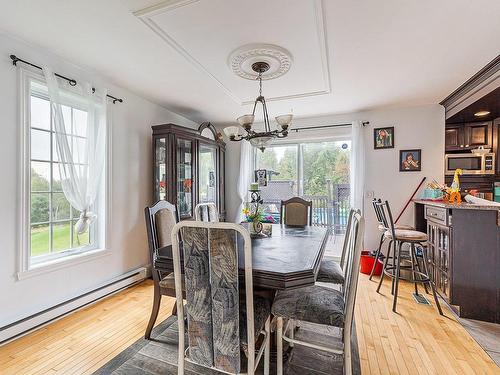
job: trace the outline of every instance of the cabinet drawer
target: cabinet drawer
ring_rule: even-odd
[[[426,219],[439,224],[446,226],[448,225],[447,214],[447,210],[444,208],[428,206],[426,206],[425,211],[425,217]]]

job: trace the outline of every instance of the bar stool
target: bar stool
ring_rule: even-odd
[[[384,223],[382,214],[379,212],[380,210],[377,204],[382,200],[373,198],[372,202],[378,223],[378,229],[381,234],[379,245],[376,251],[374,264],[370,273],[369,280],[371,280],[373,276],[378,260],[381,254],[381,250],[386,238],[385,233],[388,229],[386,227],[386,223]],[[395,229],[401,229],[414,230],[414,228],[408,225],[394,224]],[[392,243],[391,240],[389,243],[389,249]]]
[[[436,293],[434,284],[430,277],[427,266],[428,264],[426,250],[422,244],[427,241],[427,234],[416,230],[400,229],[396,229],[394,224],[392,215],[388,201],[383,202],[375,202],[387,230],[384,235],[385,239],[391,240],[386,257],[384,261],[383,271],[377,289],[378,294],[385,275],[392,277],[392,286],[391,290],[394,296],[392,310],[396,312],[397,299],[398,295],[399,280],[402,279],[414,283],[415,287],[415,294],[418,295],[418,289],[417,284],[430,285],[435,302],[440,315],[443,315],[443,313]],[[420,267],[418,260],[418,255],[416,249],[416,245],[420,245],[422,248],[423,271]],[[411,278],[403,278],[400,274],[401,269],[411,270]],[[402,250],[403,244],[410,244],[410,249],[409,254],[405,255]],[[410,266],[400,264],[405,260],[410,261]],[[389,266],[389,259],[392,259],[392,264]]]

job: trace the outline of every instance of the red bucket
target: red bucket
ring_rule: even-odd
[[[374,256],[371,256],[369,251],[362,251],[361,255],[360,268],[360,272],[364,274],[370,274],[374,264],[375,258]],[[382,271],[383,264],[379,261],[378,260],[374,271],[374,275],[379,276],[381,275]]]

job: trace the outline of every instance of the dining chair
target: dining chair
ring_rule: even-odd
[[[243,352],[247,359],[246,371],[249,375],[253,375],[264,353],[264,374],[269,375],[270,351],[270,300],[254,295],[252,273],[252,252],[250,234],[244,227],[233,223],[218,223],[194,221],[184,221],[175,225],[171,235],[173,246],[173,260],[178,310],[179,343],[178,354],[178,374],[184,374],[185,361],[231,374],[241,374],[245,367],[240,354]],[[244,292],[240,302],[239,256],[244,258]],[[183,240],[184,265],[185,275],[181,274],[180,246],[178,236],[179,232]],[[183,305],[183,296],[180,288],[184,277],[186,288],[186,306]],[[186,310],[187,323],[188,351],[185,350],[185,328],[184,316]],[[258,352],[255,351],[255,343],[262,334],[263,339]],[[242,245],[238,245],[238,236],[242,238]]]
[[[149,339],[158,315],[162,295],[175,297],[175,285],[174,274],[169,270],[162,266],[161,252],[171,250],[172,245],[171,238],[171,233],[174,226],[178,221],[178,214],[175,206],[168,202],[161,200],[152,206],[144,208],[150,258],[152,268],[152,273],[154,289],[153,305],[150,317],[145,334],[145,338]],[[175,303],[172,310],[172,315],[176,315],[176,308],[177,304]]]
[[[283,225],[291,226],[304,227],[308,225],[312,225],[312,201],[308,201],[303,199],[299,197],[293,197],[289,199],[281,202],[280,211],[280,220]]]
[[[352,219],[355,211],[354,210],[350,210],[347,223],[341,255],[340,262],[338,262],[333,259],[327,259],[323,258],[321,261],[316,281],[321,282],[335,284],[340,285],[344,283],[345,277],[346,262],[348,254],[350,237],[350,228],[352,223]]]
[[[350,248],[347,252],[346,269],[346,277],[341,291],[334,289],[315,285],[308,287],[278,291],[272,306],[272,313],[276,317],[277,343],[277,375],[283,375],[283,341],[332,353],[343,355],[344,374],[351,375],[353,366],[351,345],[353,320],[360,261],[364,231],[364,220],[359,211],[353,212],[349,233],[348,243]],[[287,336],[288,327],[283,327],[284,318],[289,322],[297,320],[323,325],[342,328],[342,337],[335,343],[335,347],[329,346],[328,347],[296,339],[293,335]]]
[[[378,247],[375,254],[375,259],[370,273],[369,280],[371,280],[373,276],[378,260],[382,252],[382,247],[386,239],[385,232],[389,230],[388,224],[380,210],[378,203],[382,202],[381,199],[374,198],[372,201],[372,205],[374,209],[378,225],[377,230],[381,233]],[[395,229],[414,230],[414,227],[410,226],[411,225],[394,224]],[[389,248],[393,242],[390,240],[388,247]]]
[[[212,202],[208,202],[206,203],[200,203],[196,205],[194,210],[195,216],[195,221],[214,222],[219,222],[219,216],[216,204]]]
[[[392,246],[389,246],[387,255],[384,260],[383,270],[379,282],[377,289],[377,293],[379,293],[385,275],[392,277],[392,284],[391,291],[393,295],[393,304],[392,311],[396,312],[398,294],[399,280],[403,279],[414,284],[415,290],[415,295],[418,295],[418,289],[417,284],[429,285],[432,291],[435,303],[440,315],[444,315],[443,314],[436,292],[434,283],[430,276],[428,269],[427,251],[424,245],[428,238],[426,233],[421,232],[414,230],[400,229],[396,229],[389,203],[390,202],[375,202],[384,222],[389,229],[385,232],[384,236],[391,241]],[[422,261],[423,267],[421,268],[418,260],[419,256],[416,249],[416,245],[420,245],[422,249]],[[403,248],[403,244],[410,244],[410,249],[408,253],[404,255]],[[402,269],[410,271],[410,277],[402,277],[401,272]],[[411,265],[403,265],[402,262],[407,262]],[[389,266],[389,259],[393,261]]]

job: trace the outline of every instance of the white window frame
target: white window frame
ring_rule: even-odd
[[[106,153],[105,168],[102,181],[103,185],[97,198],[98,204],[98,219],[95,224],[95,243],[91,246],[84,246],[63,251],[53,254],[41,256],[36,263],[31,261],[31,224],[30,220],[31,190],[31,148],[30,142],[31,124],[30,113],[31,91],[31,82],[36,82],[45,85],[45,79],[42,73],[19,67],[19,89],[20,149],[19,165],[20,185],[18,202],[21,204],[19,226],[20,230],[18,268],[17,276],[19,280],[59,269],[105,256],[110,254],[108,243],[108,230],[110,222],[111,182],[111,136],[110,121],[108,121],[106,135]],[[52,146],[50,152],[54,152]]]

